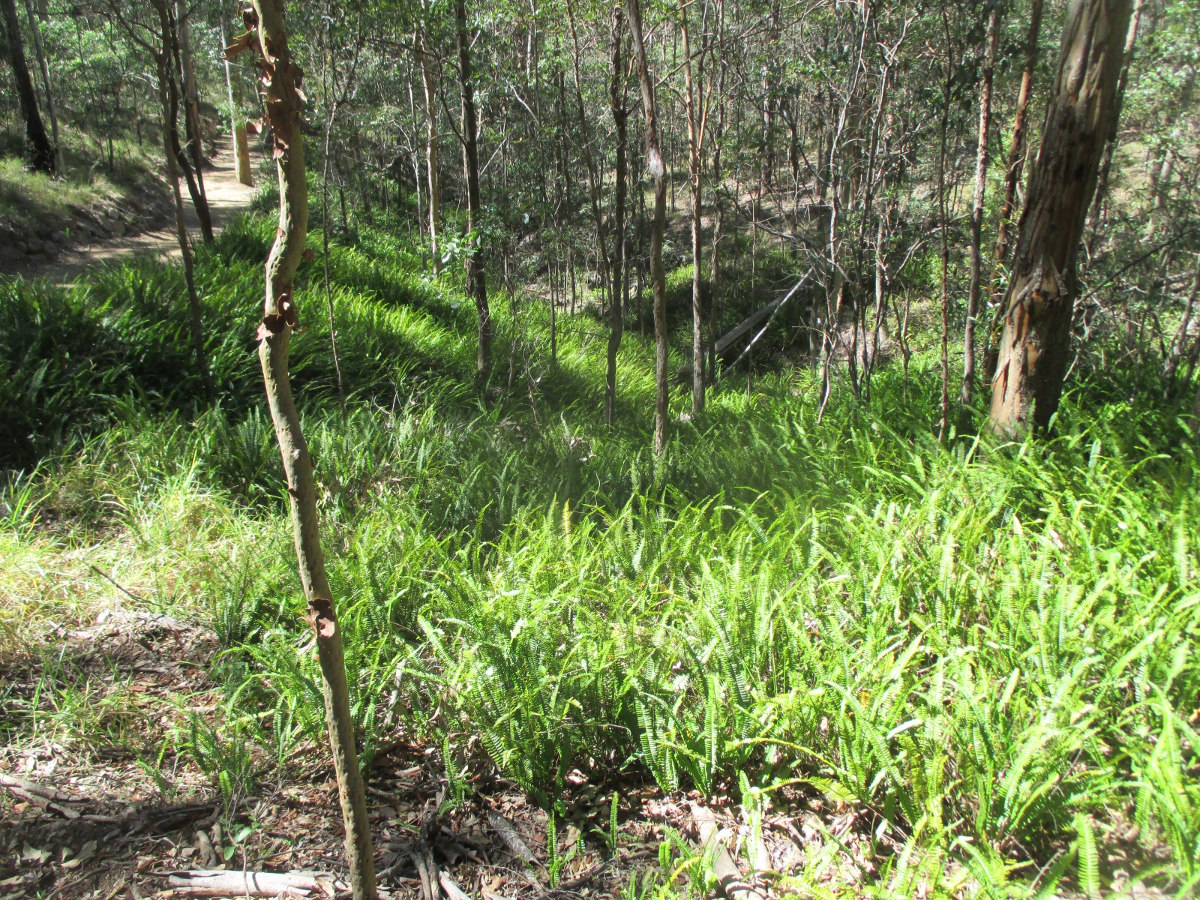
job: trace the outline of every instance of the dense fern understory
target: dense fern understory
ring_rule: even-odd
[[[617,428],[601,424],[605,336],[590,315],[561,318],[558,366],[550,364],[544,303],[496,302],[500,334],[493,394],[484,406],[473,395],[474,312],[453,281],[428,282],[407,243],[363,227],[353,248],[337,242],[330,261],[346,407],[339,406],[318,252],[298,303],[307,331],[293,342],[293,374],[322,488],[322,513],[365,762],[398,734],[445,748],[451,773],[478,751],[554,815],[569,815],[573,772],[605,792],[637,780],[781,809],[806,797],[853,809],[880,849],[870,888],[881,895],[1052,892],[1063,877],[1088,893],[1113,879],[1111,856],[1133,861],[1131,878],[1182,895],[1200,885],[1200,709],[1200,489],[1193,422],[1178,409],[1131,402],[1123,376],[1078,371],[1052,437],[1005,445],[967,434],[936,444],[936,373],[919,352],[907,383],[897,363],[877,372],[869,406],[840,390],[818,424],[816,373],[798,368],[722,383],[702,419],[679,422],[661,461],[650,454],[652,346],[629,333],[622,347]],[[71,550],[108,545],[116,582],[152,584],[157,604],[216,629],[226,701],[212,741],[249,745],[284,772],[301,742],[321,740],[322,712],[283,515],[278,456],[251,347],[270,222],[249,218],[229,228],[197,262],[219,404],[208,406],[191,360],[179,273],[150,263],[108,270],[63,293],[17,281],[0,282],[1,456],[10,469],[0,506],[0,646],[7,655],[53,622],[87,615],[89,600],[61,587]],[[23,739],[35,712],[15,706],[0,721],[8,741]],[[820,858],[805,877],[778,887],[805,897],[822,881]]]

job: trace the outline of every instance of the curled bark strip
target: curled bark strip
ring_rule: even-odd
[[[320,597],[314,597],[309,602],[309,622],[320,637],[329,638],[333,636],[336,630],[336,617],[330,600]]]
[[[254,36],[253,31],[246,31],[236,37],[232,43],[223,49],[223,56],[226,61],[232,61],[240,54],[250,49]]]

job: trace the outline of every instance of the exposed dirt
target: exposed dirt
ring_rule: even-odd
[[[281,767],[251,740],[242,745],[252,757],[257,780],[251,794],[233,798],[184,751],[191,720],[216,729],[225,725],[215,634],[204,625],[155,613],[137,604],[107,606],[85,626],[52,626],[45,644],[0,661],[0,683],[5,684],[0,725],[0,898],[37,897],[102,899],[184,896],[170,879],[190,871],[317,873],[320,889],[294,896],[346,896],[341,818],[335,781],[323,745],[304,741]],[[427,746],[398,728],[377,756],[367,786],[381,896],[396,898],[454,896],[449,881],[473,898],[612,898],[658,863],[660,842],[668,841],[677,852],[699,844],[691,795],[665,794],[646,780],[592,785],[577,771],[567,776],[569,798],[552,840],[548,816],[495,771],[470,735],[450,735],[450,744],[465,761],[451,784],[440,747]],[[778,879],[811,864],[814,852],[835,834],[843,852],[824,860],[820,881],[850,887],[876,869],[869,833],[877,824],[869,813],[786,789],[764,804],[754,827],[746,811],[718,797],[710,801],[722,844],[730,847],[744,874],[757,869],[761,897],[788,896]],[[422,886],[427,879],[442,879],[443,888]],[[614,792],[618,796],[615,829],[611,818]]]
[[[44,278],[58,285],[65,285],[94,268],[136,256],[160,256],[177,259],[180,253],[174,226],[174,218],[168,206],[151,226],[135,233],[121,235],[114,232],[98,235],[84,233],[84,240],[63,248],[50,259],[44,254],[31,255],[8,262],[3,267],[4,272],[31,278]],[[230,218],[248,207],[255,190],[239,183],[230,141],[225,140],[202,173],[215,231],[219,231]],[[200,239],[198,219],[187,195],[186,185],[181,183],[186,219],[191,240],[196,243]]]

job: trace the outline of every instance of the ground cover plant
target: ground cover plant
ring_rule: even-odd
[[[838,395],[818,423],[818,374],[793,368],[726,383],[701,418],[678,423],[664,457],[648,452],[651,346],[632,336],[622,346],[624,412],[613,429],[602,425],[603,348],[589,337],[587,317],[559,322],[557,367],[546,357],[544,309],[498,309],[497,369],[511,366],[511,381],[482,404],[472,391],[474,321],[452,280],[428,281],[392,235],[363,226],[353,247],[335,243],[331,260],[342,376],[354,388],[341,406],[316,283],[297,296],[309,330],[295,340],[293,372],[314,457],[364,768],[386,787],[397,748],[425,748],[458,816],[506,790],[543,812],[530,821],[547,885],[572,879],[588,860],[630,857],[611,889],[638,896],[703,892],[708,862],[659,804],[712,803],[766,849],[769,888],[779,895],[1014,895],[1144,889],[1186,896],[1200,881],[1200,797],[1196,777],[1199,615],[1195,420],[1168,404],[1135,418],[1108,374],[1080,377],[1059,414],[1054,436],[1007,443],[968,432],[938,444],[933,360],[879,371],[869,404]],[[210,405],[190,367],[185,322],[161,314],[163,298],[180,292],[177,272],[153,263],[112,268],[63,291],[10,279],[0,289],[7,429],[1,639],[9,674],[3,728],[10,762],[41,742],[136,761],[147,795],[220,796],[231,856],[267,857],[264,798],[310,776],[305,749],[321,745],[322,705],[282,524],[277,452],[260,403],[245,306],[272,226],[251,217],[231,227],[197,261],[219,403]],[[112,606],[201,633],[202,667],[158,694],[145,694],[127,666],[31,649],[58,633],[84,633]]]

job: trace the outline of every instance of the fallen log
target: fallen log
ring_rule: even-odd
[[[788,292],[757,311],[718,339],[715,345],[716,354],[724,359],[748,335],[756,328],[761,325],[738,355],[726,368],[733,369],[745,358],[770,327],[776,314],[795,296],[814,270],[811,269],[792,286]]]
[[[765,896],[745,880],[724,843],[719,838],[719,828],[715,815],[707,808],[697,803],[690,803],[690,810],[699,835],[701,847],[706,850],[711,845],[715,852],[713,859],[713,872],[723,895],[730,900],[765,900]]]
[[[169,874],[168,885],[180,896],[224,898],[245,897],[310,897],[314,895],[334,896],[333,878],[327,876],[323,877],[313,873],[279,873],[215,870],[192,870]]]

